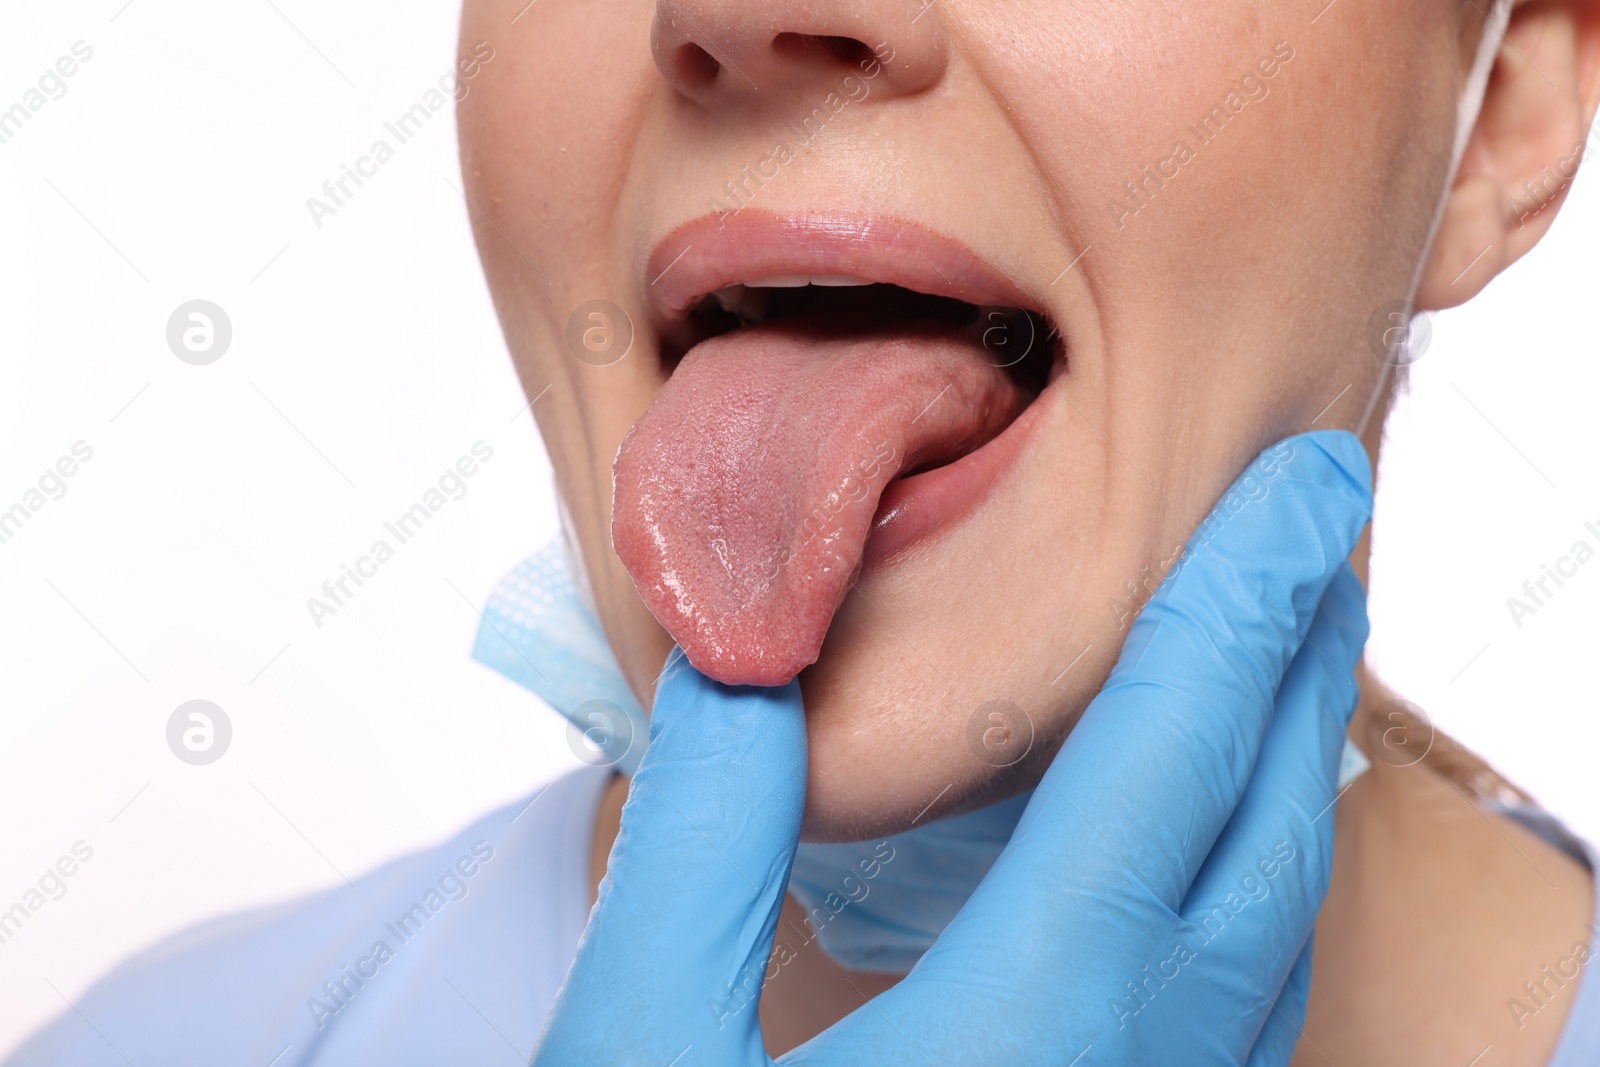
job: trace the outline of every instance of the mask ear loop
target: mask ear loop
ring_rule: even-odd
[[[1483,105],[1489,81],[1510,19],[1512,0],[1496,0],[1485,22],[1483,34],[1479,42],[1474,65],[1466,80],[1463,92],[1458,104],[1458,122],[1446,192],[1453,186],[1455,177]]]
[[[1510,20],[1514,0],[1495,0],[1485,22],[1472,67],[1466,79],[1458,104],[1457,124],[1451,160],[1430,228],[1423,255],[1418,258],[1409,293],[1414,295],[1445,214],[1445,209],[1472,134],[1483,108],[1489,82]],[[1385,370],[1358,424],[1357,434],[1364,434],[1371,418],[1389,389],[1390,379],[1397,367],[1387,364]],[[1412,335],[1412,329],[1408,326],[1407,337]]]

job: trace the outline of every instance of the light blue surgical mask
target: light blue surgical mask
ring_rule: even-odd
[[[967,814],[935,821],[891,837],[841,844],[800,844],[788,888],[807,914],[799,928],[781,933],[793,950],[812,939],[838,964],[856,970],[907,973],[967,900],[1007,843],[1031,792]],[[561,537],[513,569],[491,593],[474,645],[473,657],[539,696],[589,738],[586,748],[630,777],[638,767],[648,736],[648,717],[627,684],[592,607],[574,577],[578,571]],[[1358,750],[1347,742],[1341,764],[1340,789],[1371,766]]]
[[[600,752],[612,751],[605,761],[630,776],[637,770],[648,736],[648,717],[626,682],[599,621],[583,597],[573,577],[575,569],[560,537],[512,569],[497,585],[484,608],[472,656],[540,697],[590,738]]]

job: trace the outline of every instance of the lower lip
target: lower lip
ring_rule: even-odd
[[[975,451],[950,464],[890,483],[883,493],[863,555],[863,571],[895,562],[961,521],[985,501],[1025,447],[1056,383],[1050,384],[1001,434]]]

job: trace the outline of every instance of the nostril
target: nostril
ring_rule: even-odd
[[[822,44],[829,52],[853,66],[873,57],[873,51],[863,42],[853,38],[841,36],[826,36],[821,38]]]
[[[874,56],[872,50],[861,41],[851,37],[832,35],[813,35],[785,32],[777,35],[773,41],[773,49],[781,54],[797,57],[814,56],[819,50],[848,65],[853,66]]]
[[[685,84],[694,87],[704,86],[714,81],[720,70],[721,65],[717,59],[697,44],[687,43],[677,50],[675,61],[677,77]]]

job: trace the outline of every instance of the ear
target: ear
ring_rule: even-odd
[[[1438,310],[1461,304],[1482,290],[1492,279],[1529,251],[1548,230],[1585,155],[1600,89],[1600,0],[1517,0],[1501,45],[1483,106],[1444,208],[1441,224],[1420,279],[1415,305],[1424,310]],[[1475,18],[1482,16],[1483,6],[1470,3]]]

